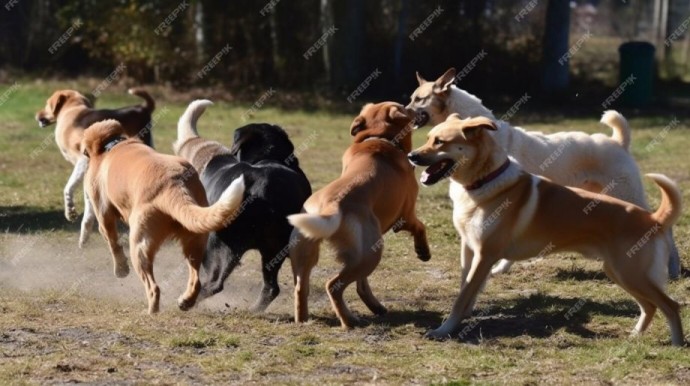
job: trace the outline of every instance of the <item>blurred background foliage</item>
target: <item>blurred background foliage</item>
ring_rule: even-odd
[[[126,64],[126,76],[134,82],[166,84],[178,89],[214,85],[253,95],[270,87],[298,92],[317,93],[343,99],[377,69],[382,73],[365,92],[368,98],[404,98],[416,85],[415,70],[431,80],[453,65],[460,70],[481,52],[487,54],[461,82],[463,88],[488,97],[514,97],[524,94],[543,95],[539,82],[544,60],[543,38],[547,34],[545,20],[548,6],[569,7],[569,16],[569,46],[589,31],[592,35],[572,57],[568,66],[570,89],[585,89],[605,95],[618,84],[618,45],[631,40],[647,40],[656,45],[659,64],[657,82],[682,88],[687,80],[688,40],[686,32],[669,47],[661,47],[663,40],[690,16],[690,0],[433,0],[234,0],[228,1],[186,0],[10,0],[0,12],[0,60],[3,64],[0,79],[10,78],[16,73],[31,74],[37,77],[107,76],[121,63]],[[53,55],[47,49],[78,21],[82,23]],[[338,29],[325,39],[326,44],[308,59],[303,56],[332,26]],[[218,64],[202,79],[196,74],[217,55],[221,56]],[[430,17],[430,24],[416,39],[411,39],[410,34]],[[659,18],[657,8],[665,4],[665,18]],[[524,9],[531,9],[520,21],[515,17]],[[664,24],[664,36],[659,36],[659,20]],[[219,54],[227,45],[232,49],[225,55]],[[169,28],[159,28],[168,19]]]

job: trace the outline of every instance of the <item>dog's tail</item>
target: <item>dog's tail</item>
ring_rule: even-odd
[[[178,121],[177,132],[177,143],[181,143],[188,139],[198,137],[197,124],[198,119],[204,112],[207,107],[214,104],[210,100],[200,99],[201,100],[196,100],[190,103],[187,108]]]
[[[148,92],[141,88],[130,88],[128,91],[129,94],[137,96],[145,100],[143,106],[150,114],[154,111],[155,107],[155,102]]]
[[[165,205],[166,212],[182,225],[186,229],[194,233],[206,233],[224,228],[234,221],[239,214],[238,211],[242,204],[245,188],[244,176],[240,176],[231,183],[222,194],[218,201],[209,207],[201,207],[194,203],[187,201],[180,205]]]
[[[667,229],[677,222],[681,214],[682,208],[682,196],[677,184],[663,174],[646,174],[646,176],[652,179],[660,188],[662,195],[661,203],[657,211],[652,214],[653,219],[659,223],[660,223],[663,229]]]
[[[340,226],[342,221],[342,216],[340,211],[336,211],[332,214],[312,214],[308,213],[294,214],[287,217],[289,223],[299,230],[302,234],[308,238],[320,240],[319,239],[329,238],[336,232]]]
[[[630,128],[626,119],[621,114],[614,110],[606,110],[603,115],[600,122],[605,124],[611,128],[613,132],[611,138],[618,143],[627,151],[629,151],[631,136]]]

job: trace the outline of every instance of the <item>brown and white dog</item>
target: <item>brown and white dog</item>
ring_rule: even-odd
[[[130,227],[129,242],[132,262],[145,287],[149,305],[148,310],[150,314],[158,312],[160,291],[153,276],[154,257],[163,242],[172,238],[179,240],[189,267],[189,277],[187,291],[178,300],[179,309],[186,310],[195,304],[200,288],[198,270],[204,256],[208,233],[226,226],[241,205],[244,191],[244,179],[240,177],[233,181],[216,203],[209,207],[204,189],[193,166],[182,158],[158,153],[135,137],[126,138],[122,125],[113,119],[92,124],[85,132],[82,146],[89,163],[84,184],[84,188],[91,200],[99,226],[99,231],[108,243],[113,258],[115,275],[122,278],[130,272],[123,249],[118,243],[117,220],[123,219]]]
[[[600,121],[612,129],[612,135],[596,134],[589,135],[583,132],[565,131],[547,135],[540,132],[527,131],[519,127],[514,127],[504,120],[497,120],[491,111],[483,105],[479,98],[453,85],[456,75],[455,69],[451,68],[434,81],[427,81],[417,73],[419,87],[415,90],[407,107],[414,110],[417,115],[415,126],[423,126],[428,123],[435,125],[443,123],[450,114],[457,113],[462,118],[481,116],[488,117],[496,122],[499,129],[490,133],[496,142],[528,172],[543,176],[561,185],[576,187],[598,193],[603,193],[637,205],[649,210],[638,166],[629,151],[630,141],[630,129],[625,118],[616,111],[610,110],[605,112]],[[680,272],[680,262],[676,246],[672,242],[669,265],[670,277],[677,278]],[[510,268],[511,262],[504,260],[493,270],[493,274],[506,272]],[[667,236],[671,242],[673,238],[669,228]]]
[[[153,146],[151,131],[151,115],[155,107],[155,103],[151,97],[145,90],[138,88],[131,88],[128,92],[144,99],[144,104],[116,109],[95,109],[90,100],[75,90],[56,90],[47,101],[45,107],[36,113],[35,118],[41,127],[46,127],[55,123],[55,140],[64,158],[75,167],[64,189],[65,217],[70,221],[75,221],[77,217],[77,212],[74,206],[73,194],[76,187],[83,180],[88,162],[82,155],[80,148],[85,130],[94,123],[108,119],[114,119],[121,123],[125,134],[130,137],[140,136],[148,146]],[[80,247],[86,241],[93,225],[87,221],[94,217],[89,213],[90,209],[87,197],[84,197],[85,203],[85,213],[81,226]]]
[[[662,311],[670,327],[672,345],[680,345],[684,342],[678,304],[665,294],[669,246],[664,233],[677,221],[681,213],[681,195],[676,185],[668,178],[659,174],[648,174],[662,190],[661,206],[653,214],[633,204],[605,195],[559,185],[524,171],[488,133],[497,129],[492,120],[482,117],[462,120],[455,114],[429,132],[427,143],[408,155],[413,164],[429,167],[422,174],[421,183],[430,185],[450,176],[450,196],[454,204],[453,222],[462,239],[461,252],[461,291],[453,305],[450,317],[438,328],[426,334],[431,338],[445,338],[456,332],[463,318],[470,315],[477,296],[488,277],[492,266],[501,259],[517,260],[562,251],[571,251],[602,260],[607,276],[633,296],[640,306],[641,316],[632,333],[641,334],[646,330],[658,307]]]
[[[430,257],[425,227],[416,217],[415,210],[418,188],[413,168],[405,157],[412,148],[410,124],[414,116],[398,103],[385,102],[377,104],[367,104],[353,122],[349,131],[354,138],[353,143],[345,152],[342,159],[343,169],[341,176],[312,195],[304,204],[305,213],[288,216],[289,221],[295,228],[292,234],[290,256],[295,282],[295,322],[305,322],[308,318],[309,274],[318,261],[320,241],[327,240],[335,247],[337,260],[345,264],[341,272],[327,282],[326,288],[333,308],[343,328],[349,328],[358,322],[343,300],[343,293],[349,284],[356,281],[357,293],[369,309],[376,314],[383,314],[387,310],[373,295],[367,278],[377,266],[382,256],[382,235],[391,229],[395,232],[405,230],[413,234],[415,250],[419,259],[427,261]]]

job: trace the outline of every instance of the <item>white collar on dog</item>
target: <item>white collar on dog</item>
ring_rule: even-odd
[[[386,138],[381,137],[377,137],[373,136],[374,137],[368,137],[362,141],[364,142],[374,140],[380,140],[388,143],[392,145],[404,153],[405,153],[404,149],[400,146],[398,142],[390,140]]]

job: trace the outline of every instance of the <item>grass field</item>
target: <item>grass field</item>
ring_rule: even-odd
[[[302,326],[292,323],[292,283],[289,261],[284,265],[280,278],[282,293],[263,315],[246,311],[259,292],[261,281],[258,254],[248,253],[222,293],[185,312],[179,311],[174,302],[185,286],[186,274],[178,245],[168,245],[159,253],[155,268],[162,295],[162,313],[148,317],[143,287],[135,275],[116,280],[106,244],[97,233],[83,250],[77,248],[78,224],[68,223],[63,217],[61,192],[72,168],[57,151],[51,129],[39,129],[32,117],[55,88],[94,89],[92,83],[24,81],[0,108],[0,357],[0,384],[32,384],[86,382],[117,384],[229,383],[314,384],[318,383],[527,384],[537,383],[564,384],[690,384],[690,350],[671,347],[667,326],[659,314],[645,337],[634,339],[627,338],[639,314],[635,302],[601,273],[599,263],[561,254],[545,261],[517,264],[509,274],[493,278],[480,298],[474,317],[464,322],[473,329],[462,341],[432,342],[422,338],[423,332],[440,325],[459,289],[459,242],[450,220],[452,206],[447,196],[447,182],[421,190],[417,213],[427,226],[433,258],[425,264],[415,258],[410,237],[400,234],[386,236],[384,259],[370,280],[374,292],[390,311],[386,316],[372,317],[351,288],[345,294],[355,312],[364,317],[368,325],[348,331],[340,330],[322,285],[339,267],[326,249],[314,273],[310,303],[312,321]],[[348,129],[353,115],[273,109],[270,101],[249,121],[268,121],[285,127],[299,151],[298,158],[316,190],[340,174],[340,157],[350,140]],[[673,119],[670,114],[632,119],[634,153],[644,172],[662,172],[679,182],[688,202],[690,189],[690,137],[683,122],[666,132],[664,128]],[[204,94],[181,96],[155,89],[159,112],[165,110],[153,131],[158,151],[170,153],[177,120],[189,100]],[[206,137],[227,143],[251,104],[217,104],[200,119],[200,132]],[[535,116],[521,111],[513,118],[514,123],[529,122],[529,129],[549,132],[568,129],[594,132],[608,129],[597,123],[600,111],[592,111],[589,117],[570,119],[547,114]],[[124,87],[112,86],[103,94],[98,106],[116,106],[138,102],[124,92]],[[688,252],[690,227],[686,214],[675,229],[684,265],[689,266]],[[670,283],[670,295],[687,307],[690,293],[687,278]],[[657,207],[659,191],[647,184],[651,204]],[[683,324],[690,329],[690,311],[683,306]],[[415,133],[415,145],[423,143],[425,130]]]

